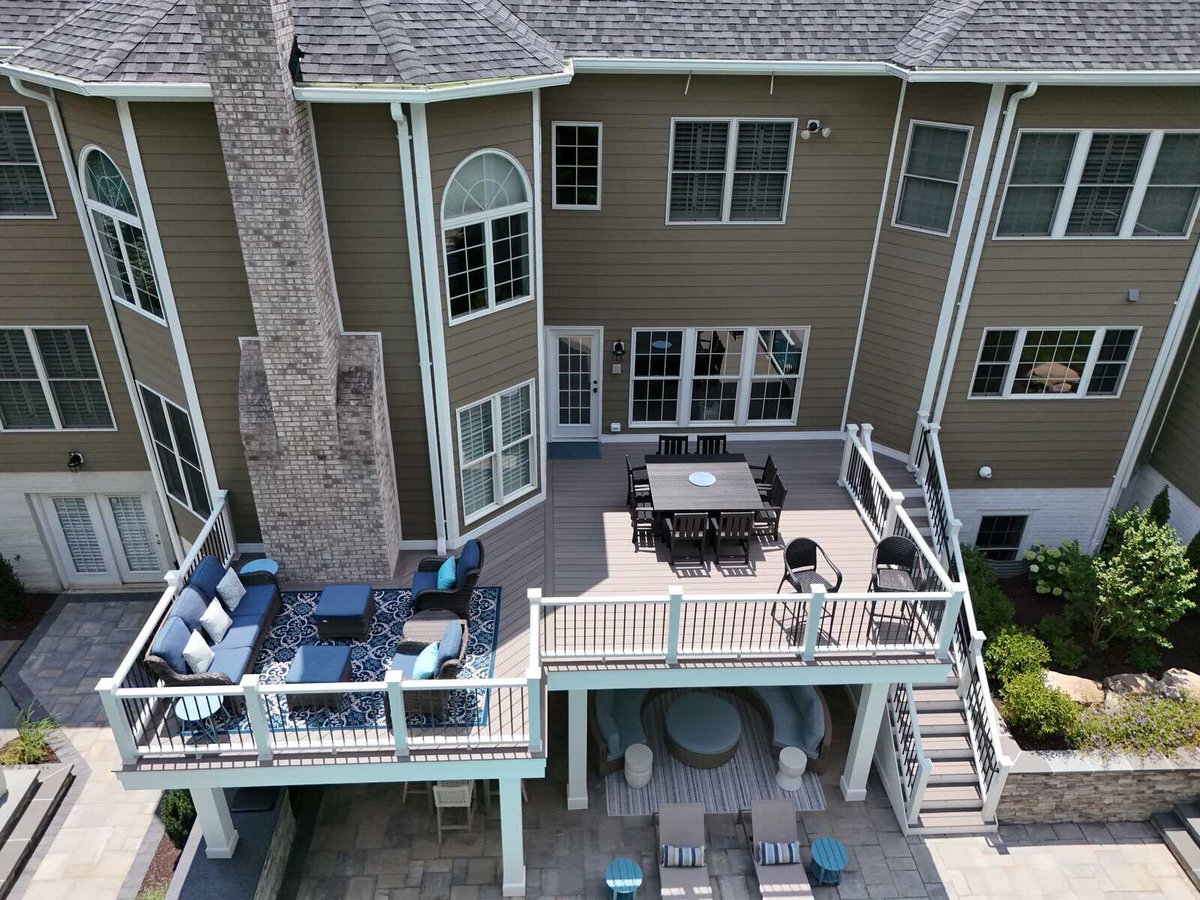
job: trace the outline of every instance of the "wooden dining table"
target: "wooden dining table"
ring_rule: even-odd
[[[697,455],[646,455],[645,462],[653,508],[656,514],[717,514],[722,512],[755,511],[763,508],[757,483],[744,455],[740,454]],[[712,485],[700,486],[692,483],[688,477],[696,472],[708,472],[716,478]]]

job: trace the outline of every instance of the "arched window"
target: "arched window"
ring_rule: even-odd
[[[488,150],[473,154],[461,163],[448,182],[443,195],[442,218],[448,302],[452,321],[532,297],[530,255],[530,193],[524,173],[514,159],[502,151]]]
[[[83,160],[83,175],[85,196],[113,297],[158,319],[165,321],[162,303],[137,208],[124,177],[110,158],[101,150],[93,148],[86,151]]]

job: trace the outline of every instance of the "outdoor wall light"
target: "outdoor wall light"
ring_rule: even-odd
[[[79,452],[73,451],[69,453],[67,463],[68,469],[73,473],[77,473],[82,467],[84,463],[84,456]]]
[[[614,359],[619,360],[625,356],[626,351],[624,343],[617,339],[612,346],[612,355]]]
[[[827,126],[822,126],[820,119],[809,119],[806,124],[805,129],[800,132],[799,137],[803,140],[808,140],[815,135],[819,135],[823,138],[827,138],[831,136],[832,132],[832,128]]]
[[[978,471],[978,476],[984,479],[988,479],[992,478],[993,472],[991,467],[986,465],[981,467]]]

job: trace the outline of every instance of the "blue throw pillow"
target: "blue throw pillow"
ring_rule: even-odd
[[[214,598],[217,592],[217,586],[225,575],[226,569],[217,558],[211,555],[205,555],[188,581],[188,585],[196,588],[207,602]]]
[[[161,628],[151,644],[150,653],[163,659],[172,670],[179,674],[187,674],[189,670],[183,656],[183,652],[192,631],[182,620],[175,616],[170,616]]]
[[[462,648],[463,628],[457,620],[448,623],[439,644],[440,648],[438,660],[438,668],[445,661],[457,659]]]
[[[190,630],[194,630],[200,627],[200,621],[206,611],[209,601],[195,588],[189,585],[182,590],[171,612],[185,623]]]
[[[481,564],[482,550],[481,545],[478,540],[472,539],[465,543],[459,555],[459,570],[460,576],[464,576],[471,571],[479,568]]]
[[[801,847],[798,841],[790,842],[758,842],[755,851],[755,858],[758,863],[765,866],[798,864],[802,862]]]
[[[456,562],[454,558],[450,556],[441,566],[438,570],[437,577],[437,590],[453,590],[456,584]]]
[[[426,646],[418,656],[413,671],[413,678],[427,680],[433,678],[438,668],[439,644],[435,642]]]

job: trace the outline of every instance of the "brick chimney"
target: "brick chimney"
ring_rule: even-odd
[[[239,381],[240,428],[264,543],[292,580],[341,581],[392,576],[399,551],[400,519],[385,400],[383,362],[376,337],[342,334],[326,246],[308,109],[295,101],[288,66],[294,32],[288,0],[200,0],[196,3],[220,136],[258,335],[242,341]]]

